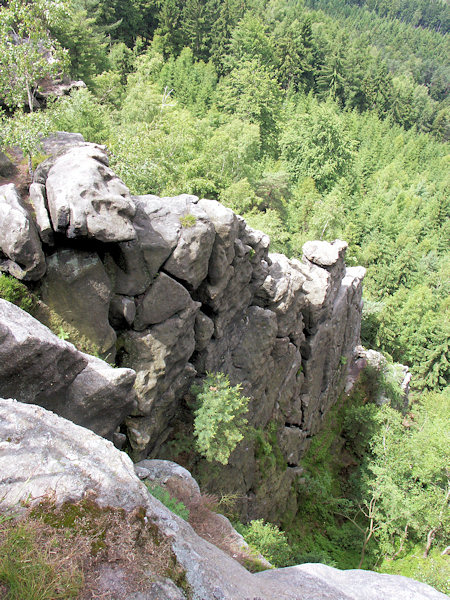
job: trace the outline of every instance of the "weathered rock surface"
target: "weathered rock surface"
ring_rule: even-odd
[[[113,362],[115,355],[115,347],[116,335],[108,320],[110,303],[112,295],[111,284],[101,260],[96,253],[68,248],[59,250],[47,257],[47,271],[41,282],[41,291],[42,299],[46,304],[89,339],[99,350],[100,354]]]
[[[130,510],[146,504],[148,498],[145,489],[135,477],[132,463],[126,454],[116,450],[110,442],[83,428],[39,406],[26,404],[12,400],[0,400],[0,499],[0,508],[19,508],[21,500],[30,498],[41,499],[43,495],[53,492],[56,503],[80,500],[88,493],[95,493],[100,506],[108,506]]]
[[[103,242],[119,242],[133,239],[137,236],[131,222],[136,210],[128,189],[109,167],[106,152],[102,147],[90,144],[73,147],[57,158],[47,174],[46,185],[47,200],[52,224],[55,231],[66,234],[68,238],[87,237],[94,238]]]
[[[116,428],[135,407],[135,398],[133,388],[135,373],[129,369],[115,369],[100,359],[81,353],[71,344],[58,338],[46,327],[16,306],[0,299],[0,395],[12,397],[24,403],[35,403],[50,409],[106,437],[111,439]]]
[[[355,570],[342,571],[326,565],[316,563],[314,564],[305,564],[295,567],[298,571],[308,574],[345,594],[353,600],[382,600],[392,598],[396,600],[407,600],[418,598],[431,600],[446,597],[427,585],[402,576],[376,573],[371,571]]]
[[[138,331],[142,331],[148,326],[163,322],[192,304],[192,299],[186,288],[170,277],[163,272],[158,275],[153,283],[142,299],[141,303],[137,306],[136,317],[133,324],[133,328]]]
[[[46,327],[16,306],[0,298],[0,395],[16,398],[23,402],[36,402],[50,394],[65,390],[87,365],[87,357],[78,352],[74,346],[58,338]]]
[[[22,205],[17,191],[14,184],[8,184],[0,188],[0,271],[6,271],[18,279],[37,280],[45,273],[45,259],[35,224],[28,213]]]
[[[35,182],[30,185],[30,201],[35,213],[35,222],[41,241],[49,245],[53,245],[53,230],[51,226],[46,203],[46,196],[45,185]]]
[[[167,537],[179,563],[185,570],[192,600],[304,600],[429,600],[440,600],[446,597],[430,587],[399,576],[389,576],[363,571],[342,572],[323,565],[304,565],[251,574],[234,560],[216,547],[197,536],[191,527],[150,495],[134,473],[133,466],[128,456],[114,448],[110,443],[91,432],[36,406],[0,399],[0,510],[17,510],[22,499],[32,504],[41,500],[43,495],[50,494],[57,504],[80,499],[87,495],[95,497],[98,504],[128,510],[143,507],[150,525],[156,526],[161,534]],[[159,580],[159,587],[150,582],[149,589],[129,597],[142,600],[155,597],[179,599],[183,594],[167,581]],[[118,576],[105,576],[102,581],[104,591],[114,591]]]

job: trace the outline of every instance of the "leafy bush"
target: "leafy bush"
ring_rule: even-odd
[[[200,388],[194,385],[193,391],[197,399],[198,407],[195,411],[194,434],[197,439],[196,445],[199,452],[209,461],[217,461],[226,465],[232,452],[244,437],[243,431],[248,422],[243,416],[248,410],[249,399],[241,394],[242,385],[231,386],[228,376],[223,373],[217,373],[208,373]]]
[[[149,491],[151,495],[158,499],[161,502],[170,510],[174,513],[182,518],[187,521],[189,518],[190,511],[183,503],[172,497],[168,491],[160,486],[152,483],[153,482],[144,482]]]
[[[277,526],[271,523],[266,523],[261,519],[252,521],[247,525],[238,524],[236,528],[241,534],[252,549],[261,554],[272,564],[276,567],[283,567],[292,564],[291,555],[291,550],[288,544],[285,533],[280,530]]]

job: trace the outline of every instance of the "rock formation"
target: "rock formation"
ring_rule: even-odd
[[[44,497],[51,498],[56,505],[79,500],[86,496],[94,498],[99,506],[123,509],[129,511],[141,507],[145,512],[145,521],[149,527],[155,527],[168,541],[179,565],[184,569],[190,595],[193,600],[327,600],[442,600],[447,597],[428,586],[403,577],[362,571],[339,571],[330,567],[309,564],[252,574],[229,556],[197,535],[187,523],[172,513],[150,494],[135,474],[131,460],[106,440],[38,406],[0,399],[0,511],[22,511],[21,499],[31,506],[38,504]],[[148,588],[143,592],[120,595],[115,587],[118,578],[106,574],[104,593],[113,592],[117,600],[164,598],[179,600],[187,596],[169,580],[161,581],[156,587],[149,576]],[[163,478],[168,476],[167,466],[160,463],[153,468],[153,476]],[[189,482],[189,476],[181,471],[175,474]],[[126,570],[122,573],[123,579],[128,579]],[[133,568],[132,561],[128,561],[129,568]]]
[[[233,384],[242,383],[244,394],[250,397],[249,424],[262,432],[271,424],[285,468],[275,474],[261,474],[256,466],[254,439],[243,440],[231,457],[230,464],[216,475],[211,473],[209,484],[242,494],[242,515],[276,520],[281,508],[292,502],[291,486],[300,471],[299,462],[311,439],[320,429],[323,417],[344,389],[346,373],[359,339],[363,267],[344,267],[345,242],[308,242],[301,261],[269,253],[269,237],[250,228],[242,218],[216,201],[186,195],[166,199],[150,195],[133,197],[109,167],[105,148],[63,135],[51,141],[57,152],[37,168],[31,192],[32,213],[20,200],[12,185],[0,188],[0,269],[32,284],[46,304],[93,342],[100,356],[114,360],[118,366],[134,370],[137,406],[126,415],[126,432],[135,458],[164,456],[164,446],[192,383],[209,372],[226,372]],[[48,377],[43,371],[38,395],[8,387],[1,393],[28,401],[35,401],[101,433],[97,425],[83,415],[83,403],[62,410],[61,403],[48,401],[42,388]],[[81,368],[76,380],[94,381]],[[20,363],[10,373],[10,382],[22,371]],[[21,223],[13,236],[12,221]],[[91,361],[90,369],[104,369]],[[117,413],[122,418],[126,401]]]

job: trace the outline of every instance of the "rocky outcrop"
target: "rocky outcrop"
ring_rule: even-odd
[[[37,403],[111,440],[115,431],[135,406],[135,398],[133,388],[135,374],[132,370],[123,368],[115,369],[100,359],[81,353],[71,344],[57,337],[46,327],[16,306],[0,299],[0,395],[12,397],[25,403]]]
[[[426,585],[398,576],[390,576],[362,571],[342,571],[321,565],[303,565],[251,574],[232,558],[197,535],[187,523],[172,513],[150,494],[134,473],[132,461],[110,443],[91,432],[37,406],[0,399],[0,510],[17,512],[22,510],[22,499],[30,507],[49,497],[56,505],[89,497],[94,499],[101,507],[122,508],[127,512],[140,507],[145,513],[144,523],[158,531],[169,543],[179,565],[184,569],[190,597],[194,600],[300,600],[306,598],[313,600],[442,600],[447,597]],[[177,600],[187,596],[169,580],[158,579],[158,585],[149,581],[147,589],[137,594],[129,593],[126,598],[173,598]],[[102,579],[103,593],[114,592],[117,598],[117,578],[127,579],[126,569],[118,574],[110,565],[110,571]],[[169,475],[166,464],[152,470],[163,478]],[[132,560],[127,563],[132,570]],[[180,476],[189,479],[183,472]]]
[[[42,277],[45,272],[45,258],[41,246],[37,229],[33,220],[21,203],[19,196],[13,183],[0,187],[0,229],[1,233],[0,244],[0,271],[8,272],[18,279],[36,280]]]
[[[261,473],[257,463],[254,439],[245,439],[231,457],[230,464],[217,474],[209,473],[209,486],[241,493],[243,517],[275,519],[286,506],[295,511],[290,487],[299,473],[299,463],[312,437],[319,431],[323,418],[343,390],[348,367],[352,364],[360,326],[363,268],[344,266],[346,242],[308,242],[301,261],[269,252],[269,238],[263,233],[250,229],[243,219],[217,202],[185,194],[168,199],[149,195],[132,197],[110,168],[105,147],[68,139],[58,133],[55,153],[37,168],[31,195],[35,213],[20,212],[34,232],[32,243],[6,238],[1,243],[4,268],[15,274],[13,263],[22,269],[17,276],[37,280],[36,287],[44,301],[92,342],[101,356],[113,360],[117,348],[116,364],[136,371],[137,408],[126,415],[128,441],[135,458],[165,457],[165,444],[177,420],[185,425],[184,399],[193,382],[209,372],[226,372],[233,385],[239,383],[250,400],[249,424],[266,436],[270,424],[272,449],[280,458],[277,473]],[[14,189],[8,187],[3,196],[12,206],[17,204]],[[17,248],[26,247],[25,261]],[[270,490],[276,490],[276,502]]]

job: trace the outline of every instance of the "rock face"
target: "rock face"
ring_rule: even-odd
[[[137,408],[126,415],[127,436],[135,458],[166,457],[164,444],[178,420],[184,422],[184,398],[194,380],[203,378],[207,372],[227,372],[233,385],[240,383],[251,400],[248,422],[267,438],[270,430],[272,448],[285,466],[268,475],[257,468],[255,440],[246,438],[231,456],[230,464],[216,476],[210,473],[209,487],[240,492],[242,517],[276,520],[281,510],[293,509],[290,489],[299,472],[298,464],[312,437],[320,430],[323,417],[341,393],[359,340],[363,268],[345,268],[346,242],[307,242],[302,261],[269,252],[269,237],[248,227],[244,220],[217,202],[185,194],[168,199],[149,195],[133,197],[110,169],[105,148],[75,138],[71,140],[59,133],[55,142],[56,153],[37,168],[31,195],[36,214],[17,211],[31,233],[23,238],[24,225],[14,239],[9,232],[0,239],[2,267],[24,278],[36,280],[45,302],[74,325],[99,348],[99,354],[112,360],[117,348],[117,365],[136,371]],[[12,195],[8,185],[0,198]],[[65,412],[78,423],[82,418]]]
[[[0,231],[2,232],[0,240],[0,270],[8,272],[18,279],[37,280],[45,273],[45,260],[36,226],[30,216],[22,205],[17,191],[13,183],[0,187]]]
[[[16,306],[0,299],[0,395],[13,397],[25,403],[37,403],[92,430],[105,437],[111,439],[116,428],[135,407],[135,398],[133,388],[135,373],[129,369],[115,369],[101,360],[78,351],[73,345],[58,338],[46,327]]]
[[[129,511],[142,506],[149,526],[156,527],[168,540],[179,564],[184,568],[191,599],[196,600],[300,600],[306,598],[313,600],[442,600],[447,597],[426,585],[398,576],[390,576],[362,571],[343,572],[323,565],[303,565],[251,574],[228,555],[198,536],[187,523],[172,513],[149,493],[134,473],[132,462],[128,456],[114,448],[112,444],[89,431],[37,406],[0,399],[0,511],[19,511],[21,499],[33,505],[41,500],[43,495],[50,495],[57,504],[79,500],[87,495],[95,498],[99,506],[119,508]],[[150,582],[148,589],[139,594],[126,596],[134,599],[161,598],[185,599],[185,593],[168,580],[160,581],[158,586]],[[153,470],[155,477],[179,476],[187,482],[190,478],[184,473],[170,472],[167,465],[158,464]],[[105,593],[115,591],[117,577],[104,576]],[[126,578],[126,572],[119,575]]]

